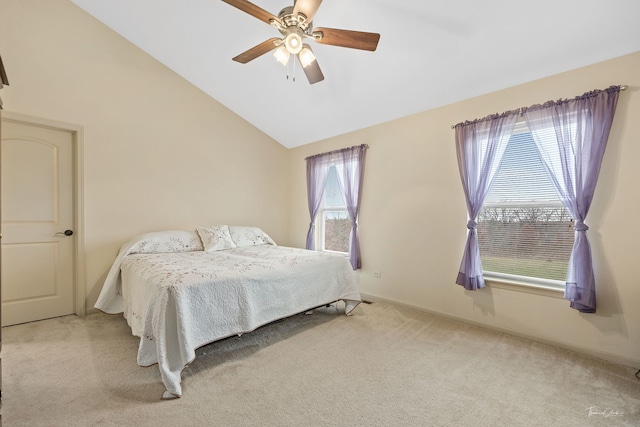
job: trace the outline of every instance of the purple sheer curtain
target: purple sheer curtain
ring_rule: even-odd
[[[357,229],[357,221],[359,209],[364,172],[364,165],[366,149],[365,145],[354,147],[340,151],[343,173],[343,177],[342,182],[348,215],[351,221],[351,227],[349,243],[349,259],[354,270],[361,269],[361,260],[359,239]]]
[[[2,89],[3,85],[9,85],[8,79],[5,71],[3,63],[1,57],[0,58],[0,89]],[[0,99],[0,110],[2,110],[2,106],[3,106],[1,98]]]
[[[476,290],[485,287],[476,229],[477,225],[476,220],[492,184],[510,138],[518,116],[518,111],[510,111],[499,115],[493,115],[476,121],[461,123],[455,126],[456,146],[459,170],[466,201],[469,220],[467,224],[468,232],[467,239],[456,283],[468,290]]]
[[[318,155],[307,158],[306,172],[307,180],[308,206],[311,219],[306,241],[306,249],[315,250],[315,220],[322,201],[327,179],[328,171],[328,164],[329,158],[324,155]]]
[[[323,200],[323,196],[326,185],[329,168],[335,165],[341,173],[340,178],[341,186],[351,224],[349,244],[349,259],[354,270],[361,268],[361,256],[357,224],[364,170],[364,162],[367,145],[362,145],[320,154],[306,158],[307,164],[307,182],[308,206],[311,219],[306,242],[306,249],[315,250],[315,220]]]
[[[552,101],[524,109],[524,116],[545,166],[558,192],[563,203],[575,221],[575,240],[568,267],[565,292],[565,298],[571,301],[571,307],[585,313],[596,313],[595,279],[593,270],[591,250],[587,235],[588,226],[584,223],[591,204],[616,107],[620,86],[613,86],[605,90],[593,91],[571,100]]]

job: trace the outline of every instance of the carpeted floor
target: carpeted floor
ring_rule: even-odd
[[[137,342],[121,315],[94,314],[81,318],[71,316],[3,328],[3,394],[2,419],[4,426],[473,426],[640,426],[640,381],[634,376],[635,370],[568,351],[520,339],[394,305],[377,302],[371,305],[361,304],[351,318],[332,308],[316,310],[313,315],[300,315],[271,324],[243,336],[230,338],[201,348],[195,361],[183,373],[183,398],[170,401],[159,400],[164,389],[156,366],[145,368],[136,365]]]

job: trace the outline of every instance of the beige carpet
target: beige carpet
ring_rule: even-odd
[[[123,317],[96,313],[83,318],[72,316],[3,328],[3,426],[14,426],[416,426],[640,426],[640,381],[634,376],[635,370],[545,345],[538,344],[385,303],[358,306],[355,316],[347,317],[332,308],[318,310],[312,315],[299,315],[264,327],[254,332],[201,347],[195,360],[183,373],[183,398],[170,401],[158,400],[164,390],[156,366],[145,368],[136,365],[137,338],[133,337]]]

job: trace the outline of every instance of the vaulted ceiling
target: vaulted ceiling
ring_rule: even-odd
[[[640,50],[640,0],[541,0],[525,2],[498,0],[401,1],[397,0],[323,0],[313,20],[313,26],[381,33],[380,41],[375,52],[343,48],[310,42],[326,79],[311,86],[301,69],[285,68],[268,53],[246,64],[235,63],[231,58],[268,39],[280,35],[275,28],[219,0],[70,0],[74,3],[286,147],[295,147],[533,80]],[[292,1],[254,0],[254,4],[275,15]]]

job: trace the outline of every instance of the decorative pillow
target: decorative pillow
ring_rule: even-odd
[[[215,251],[235,248],[236,246],[230,235],[229,228],[227,225],[219,225],[221,226],[201,227],[197,227],[196,229],[203,243],[205,251]]]
[[[267,244],[277,246],[276,244],[264,231],[257,227],[243,226],[229,226],[229,232],[234,243],[239,247],[243,247],[261,245]]]
[[[166,231],[150,232],[137,236],[136,241],[129,251],[129,253],[138,253],[142,254],[149,253],[164,253],[181,252],[202,251],[204,248],[201,239],[195,231],[178,231]]]

